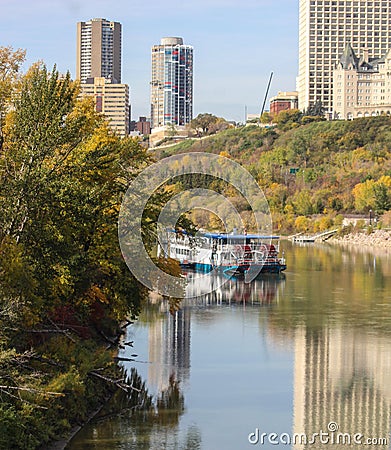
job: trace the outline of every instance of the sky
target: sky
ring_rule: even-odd
[[[137,120],[139,116],[150,116],[151,46],[159,44],[162,37],[171,36],[182,37],[185,44],[194,46],[194,74],[193,117],[206,112],[238,122],[244,122],[245,112],[257,114],[261,111],[269,78],[273,71],[273,76],[268,97],[276,95],[278,91],[294,91],[298,67],[298,0],[87,0],[0,0],[0,46],[11,46],[14,50],[21,48],[27,51],[24,71],[34,62],[43,61],[50,71],[55,64],[61,73],[69,71],[74,78],[76,63],[76,23],[94,18],[101,18],[122,23],[122,82],[129,85],[133,120]]]

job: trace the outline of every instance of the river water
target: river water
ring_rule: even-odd
[[[386,251],[367,248],[347,248],[325,244],[300,246],[283,241],[288,268],[284,277],[269,276],[248,284],[240,280],[229,280],[215,292],[206,296],[185,301],[177,312],[169,312],[169,304],[150,300],[137,322],[129,327],[125,342],[133,341],[133,347],[127,346],[119,355],[136,360],[123,363],[130,376],[133,367],[144,381],[154,408],[147,413],[141,409],[126,409],[120,414],[102,413],[103,417],[93,421],[81,431],[69,445],[67,449],[173,449],[238,450],[250,448],[322,449],[371,448],[390,449],[391,411],[391,254]],[[192,280],[191,289],[199,293],[217,280],[206,277],[200,280]]]

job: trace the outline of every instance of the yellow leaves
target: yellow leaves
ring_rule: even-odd
[[[359,184],[355,185],[352,191],[355,202],[355,206],[358,211],[363,211],[371,209],[384,210],[389,209],[391,196],[391,177],[387,175],[388,176],[382,176],[376,181],[371,179]]]
[[[383,175],[378,179],[377,183],[380,184],[380,183],[386,186],[388,187],[386,188],[391,188],[391,177],[387,175]]]
[[[71,366],[68,372],[62,373],[55,378],[47,385],[46,390],[48,392],[60,392],[58,393],[69,391],[76,393],[83,396],[85,390],[85,386],[77,369],[73,366]]]
[[[370,206],[373,207],[374,197],[374,186],[375,182],[372,180],[367,180],[363,183],[360,183],[355,186],[352,191],[355,201],[355,206],[357,210],[361,211]]]
[[[0,114],[2,115],[6,109],[6,105],[11,100],[13,92],[17,87],[18,81],[18,74],[21,66],[25,59],[26,51],[21,49],[15,50],[15,52],[11,46],[0,47]]]
[[[104,303],[105,304],[109,304],[109,301],[106,295],[102,290],[101,288],[96,285],[92,285],[86,292],[83,297],[83,303],[86,304],[90,305],[95,303],[96,302]]]
[[[63,297],[67,298],[72,294],[73,290],[73,279],[68,267],[64,265],[58,263],[53,265],[53,269],[56,273],[58,275],[54,277],[51,283],[52,287],[52,293],[55,297],[60,298],[58,297]]]
[[[30,270],[27,262],[24,257],[24,251],[21,245],[19,245],[14,241],[9,238],[3,240],[0,244],[0,273],[3,285],[5,285],[11,290],[20,294],[27,293],[34,290],[36,283],[31,276]]]
[[[77,100],[74,107],[72,111],[68,116],[67,119],[68,122],[74,122],[82,118],[83,120],[83,131],[87,131],[92,133],[98,125],[98,124],[102,122],[102,118],[95,110],[94,101],[92,97],[84,97],[84,98]]]
[[[284,213],[288,215],[293,216],[294,214],[294,209],[293,205],[289,204],[287,204],[284,208]]]
[[[363,147],[359,147],[352,152],[352,161],[355,163],[360,162],[369,161],[371,160],[371,156],[369,152],[364,148]]]
[[[224,151],[226,150],[222,151],[219,154],[219,156],[227,158],[231,158],[231,156],[228,151]]]
[[[155,260],[155,261],[158,267],[165,272],[171,275],[176,277],[180,277],[182,273],[181,268],[179,262],[173,259],[169,258],[163,258],[161,257]]]
[[[324,216],[317,221],[316,226],[317,229],[313,231],[318,231],[322,232],[327,230],[331,228],[333,225],[333,220],[330,218],[332,217]]]
[[[310,226],[310,219],[304,216],[298,216],[295,221],[295,226],[296,230],[300,232],[307,232]]]

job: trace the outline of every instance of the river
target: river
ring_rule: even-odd
[[[311,244],[301,246],[283,242],[288,268],[283,277],[268,276],[246,285],[242,280],[229,280],[209,296],[185,300],[178,311],[170,312],[168,303],[151,300],[145,307],[138,321],[129,327],[125,342],[133,341],[133,347],[126,346],[119,355],[135,360],[123,363],[129,375],[133,367],[144,382],[154,408],[147,413],[143,409],[123,410],[121,414],[111,414],[114,404],[79,432],[66,449],[173,449],[238,450],[250,448],[337,449],[356,448],[368,448],[369,443],[379,449],[390,449],[391,411],[391,254],[383,250]],[[217,282],[207,278],[192,281],[192,289],[200,293],[205,285]]]

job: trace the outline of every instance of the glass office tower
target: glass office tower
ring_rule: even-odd
[[[152,128],[156,128],[172,124],[182,126],[187,124],[192,120],[193,108],[193,47],[188,45],[183,45],[183,38],[173,37],[162,38],[160,45],[156,45],[152,47],[152,66],[151,89],[151,116]]]

